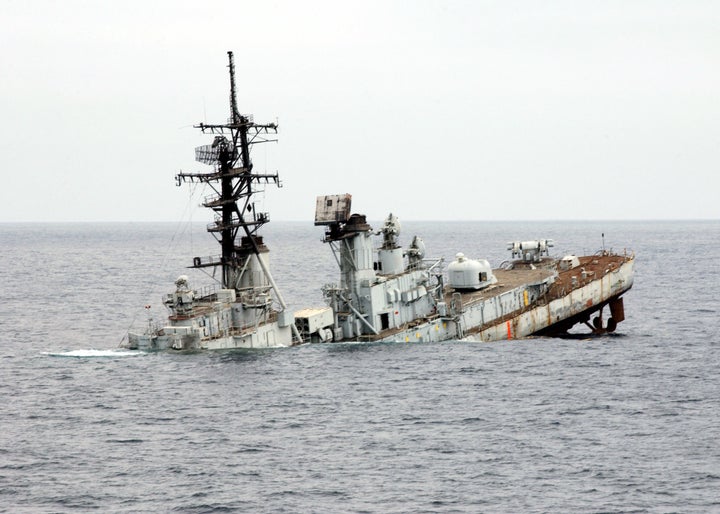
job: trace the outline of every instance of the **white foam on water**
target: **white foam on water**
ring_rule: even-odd
[[[56,357],[94,358],[99,357],[129,357],[143,355],[145,352],[126,350],[102,350],[86,349],[84,350],[73,350],[65,352],[43,352],[41,354]]]

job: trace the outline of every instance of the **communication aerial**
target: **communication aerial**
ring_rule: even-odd
[[[237,106],[235,71],[233,53],[229,51],[230,97],[230,117],[226,123],[216,124],[201,123],[195,126],[205,134],[215,135],[213,142],[196,148],[196,161],[214,167],[213,171],[202,173],[180,173],[176,176],[177,184],[201,182],[208,185],[216,193],[205,198],[201,205],[215,211],[215,221],[206,227],[221,245],[222,253],[219,260],[195,258],[192,267],[199,268],[222,266],[222,284],[224,288],[235,288],[249,255],[258,255],[264,250],[262,239],[258,234],[259,229],[270,220],[267,212],[257,212],[252,196],[259,191],[259,184],[274,184],[281,187],[278,174],[254,173],[250,153],[251,147],[256,144],[277,141],[269,136],[277,133],[277,123],[260,124],[255,123],[252,115],[240,113]],[[268,278],[272,281],[268,270],[264,270]]]

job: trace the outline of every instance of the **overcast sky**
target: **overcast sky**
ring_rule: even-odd
[[[208,170],[194,160],[194,147],[212,142],[191,126],[201,121],[222,122],[229,116],[227,50],[235,51],[240,112],[253,113],[257,122],[280,122],[279,143],[257,146],[252,154],[256,170],[279,171],[284,187],[267,189],[258,208],[270,211],[272,220],[311,220],[317,194],[353,193],[353,210],[378,220],[391,211],[406,220],[648,219],[720,219],[720,2],[666,1],[470,1],[466,2],[164,1],[0,1],[0,142],[1,154],[0,221],[175,221],[191,215],[194,221],[210,221],[211,212],[195,208],[206,191],[173,185],[176,172]]]

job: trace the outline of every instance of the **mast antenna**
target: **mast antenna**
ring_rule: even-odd
[[[234,57],[232,51],[228,51],[227,54],[228,54],[229,64],[228,66],[230,75],[230,103],[232,122],[234,124],[238,124],[240,120],[239,112],[237,106],[236,94],[235,75]]]
[[[240,114],[237,104],[237,93],[233,51],[227,51],[230,80],[230,118],[224,123],[215,124],[203,123],[196,125],[203,133],[215,136],[212,144],[196,147],[196,161],[214,167],[211,172],[181,173],[176,176],[178,184],[201,182],[211,187],[215,194],[204,199],[203,206],[215,212],[215,221],[206,228],[220,243],[222,253],[220,257],[204,261],[196,258],[192,267],[200,268],[219,266],[222,270],[222,287],[228,289],[236,288],[251,256],[257,257],[267,251],[258,232],[263,225],[269,221],[269,214],[255,210],[254,195],[263,190],[264,186],[272,184],[280,186],[278,173],[254,173],[250,153],[252,146],[261,143],[276,141],[272,135],[277,133],[277,123],[256,124],[251,114]],[[264,273],[272,283],[269,270],[263,269]],[[263,259],[259,259],[261,267],[265,268]]]

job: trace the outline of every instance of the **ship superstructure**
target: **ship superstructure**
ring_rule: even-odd
[[[211,144],[196,148],[196,161],[211,166],[210,172],[180,173],[176,176],[177,185],[188,183],[204,183],[215,193],[204,199],[203,206],[213,211],[216,219],[206,228],[217,240],[221,249],[220,256],[194,257],[191,268],[219,270],[219,286],[196,290],[191,289],[187,276],[180,276],[176,282],[176,290],[164,298],[164,303],[171,313],[168,326],[153,328],[144,334],[129,334],[129,346],[144,349],[190,349],[288,346],[301,341],[292,316],[270,272],[269,251],[258,231],[270,220],[266,212],[257,212],[253,197],[265,185],[281,186],[278,174],[255,173],[250,155],[251,147],[256,144],[272,141],[271,136],[277,133],[277,124],[256,124],[252,115],[241,114],[237,108],[234,61],[232,52],[228,52],[230,81],[230,117],[224,124],[200,124],[195,127],[214,137]]]

